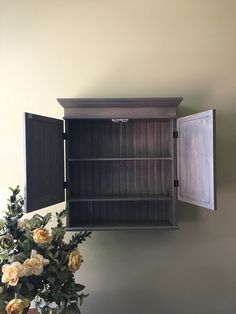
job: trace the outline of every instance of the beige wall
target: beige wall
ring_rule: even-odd
[[[19,184],[23,187],[23,155],[22,112],[27,111],[55,117],[62,117],[63,113],[56,101],[56,97],[108,97],[183,96],[184,100],[180,108],[180,114],[186,114],[212,108],[217,109],[217,151],[218,211],[215,213],[179,202],[179,231],[96,232],[82,249],[85,262],[78,274],[78,279],[85,284],[90,295],[83,306],[83,314],[145,314],[233,314],[236,310],[236,168],[235,164],[236,144],[236,35],[236,0],[230,0],[164,0],[63,0],[40,1],[32,0],[0,0],[0,90],[1,124],[0,141],[1,145],[0,162],[0,205],[4,210],[8,186]]]

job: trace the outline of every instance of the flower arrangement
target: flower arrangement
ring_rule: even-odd
[[[10,189],[12,193],[8,202],[7,208],[4,219],[0,219],[0,314],[18,314],[27,313],[31,301],[34,300],[37,308],[40,313],[45,314],[50,312],[51,304],[54,304],[56,313],[66,314],[81,313],[79,308],[82,303],[83,299],[86,295],[82,292],[85,287],[80,284],[75,282],[74,274],[80,267],[83,260],[77,248],[78,244],[82,243],[92,233],[87,231],[76,233],[68,243],[64,242],[65,228],[63,224],[63,219],[66,215],[67,209],[56,214],[57,225],[49,231],[46,226],[52,217],[51,212],[44,216],[36,214],[30,219],[23,219],[23,207],[24,203],[22,198],[19,194],[20,190],[18,185],[15,189]]]

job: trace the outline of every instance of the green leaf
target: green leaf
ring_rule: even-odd
[[[75,287],[77,292],[79,292],[83,290],[84,290],[85,286],[81,284],[75,283]]]
[[[50,214],[52,213],[50,213],[46,214],[46,215],[43,220],[44,220],[44,227],[50,220],[52,215]]]
[[[48,276],[50,277],[47,277],[47,281],[48,281],[53,284],[56,280],[56,278],[52,276]]]
[[[70,308],[72,311],[71,313],[76,313],[74,314],[78,313],[77,314],[81,313],[77,303],[71,303]]]
[[[23,250],[26,252],[31,252],[32,246],[32,242],[28,239],[26,239],[22,244]]]
[[[52,234],[54,243],[55,242],[59,242],[59,243],[63,240],[65,233],[66,233],[64,228],[60,227],[54,227],[56,228],[52,228]]]
[[[27,259],[27,255],[23,252],[21,252],[15,255],[15,260],[22,262],[23,262]]]
[[[62,281],[64,281],[68,279],[70,275],[71,274],[67,271],[59,271],[57,274],[59,279]]]

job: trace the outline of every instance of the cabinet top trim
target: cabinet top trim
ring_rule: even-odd
[[[182,97],[170,97],[160,98],[154,97],[156,98],[58,98],[57,100],[64,108],[87,107],[85,108],[94,107],[128,107],[126,106],[133,107],[177,107],[183,99]]]
[[[64,107],[64,119],[92,119],[90,118],[100,119],[108,118],[115,119],[113,118],[122,119],[133,118],[137,119],[142,118],[176,118],[176,108],[182,100],[184,98],[178,97],[171,97],[169,98],[61,98],[57,99],[60,104]]]

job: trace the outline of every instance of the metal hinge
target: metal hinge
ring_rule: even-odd
[[[111,122],[117,123],[122,122],[123,123],[128,122],[129,119],[124,118],[126,119],[123,118],[121,119],[122,118],[116,118],[111,120],[113,121]]]
[[[64,189],[68,189],[68,182],[64,181],[63,186]]]
[[[179,180],[174,180],[174,187],[179,187]]]
[[[67,138],[67,133],[65,132],[63,132],[63,139],[66,140]]]
[[[173,138],[176,138],[174,139],[178,138],[178,131],[174,131],[173,134]]]

